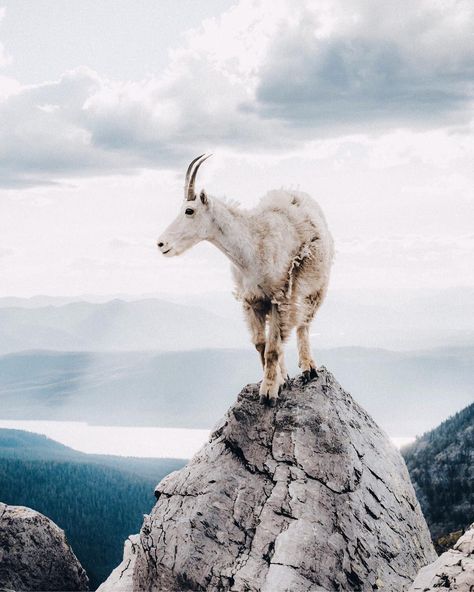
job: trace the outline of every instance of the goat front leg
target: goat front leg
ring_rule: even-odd
[[[312,357],[309,339],[309,325],[305,325],[297,328],[297,341],[299,357],[299,367],[302,369],[303,381],[305,384],[314,378],[317,378],[317,374],[316,365]]]
[[[266,337],[265,333],[266,321],[266,317],[267,313],[270,309],[270,304],[263,300],[253,300],[251,301],[244,301],[243,309],[247,323],[251,336],[252,341],[260,355],[261,364],[264,369],[265,366],[265,357]]]
[[[281,319],[278,305],[272,303],[269,318],[269,328],[265,350],[265,360],[264,375],[260,389],[260,398],[261,402],[270,404],[272,406],[276,404],[277,398],[281,387],[284,383],[285,378],[283,376],[281,370],[280,362],[282,350],[281,327]]]

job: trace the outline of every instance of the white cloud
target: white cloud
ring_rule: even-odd
[[[171,52],[167,69],[142,81],[110,80],[84,66],[67,72],[57,80],[26,86],[0,75],[0,166],[2,239],[7,251],[0,251],[4,291],[15,293],[188,292],[231,288],[228,261],[206,244],[173,261],[158,257],[155,238],[174,216],[182,193],[182,168],[193,155],[208,150],[217,152],[198,179],[212,193],[240,200],[244,207],[253,205],[261,194],[273,187],[297,187],[317,197],[327,215],[338,249],[332,287],[401,287],[473,284],[472,203],[474,126],[466,124],[470,47],[466,44],[470,4],[455,2],[405,4],[327,1],[294,3],[242,0],[228,11],[186,34],[184,46]],[[350,67],[345,96],[332,94],[319,68],[331,52],[341,58],[340,67]],[[432,107],[430,117],[412,118],[431,82],[456,91],[458,98]],[[386,102],[379,82],[399,83],[401,74],[409,92],[399,104]],[[383,43],[400,58],[397,68],[383,73]],[[323,91],[327,93],[327,121],[322,121],[318,108]],[[379,106],[366,121],[367,107],[380,101]],[[267,90],[278,81],[278,91],[269,97]]]
[[[2,43],[0,43],[0,68],[4,67],[10,64],[12,60],[11,56],[7,55],[4,47]],[[1,25],[6,13],[6,8],[4,7],[0,7],[0,27]]]
[[[346,2],[332,0],[320,3],[299,3],[293,10],[292,22],[281,26],[274,39],[259,73],[256,104],[249,105],[263,116],[279,118],[331,134],[339,133],[343,130],[398,126],[436,126],[468,121],[472,115],[474,71],[474,48],[471,30],[474,17],[474,5],[468,0],[440,2],[423,1],[415,3],[409,1],[369,3],[363,0],[352,2],[349,7]]]
[[[269,153],[300,151],[318,135],[346,136],[353,127],[379,127],[379,132],[390,133],[391,127],[426,125],[436,128],[448,124],[464,125],[470,113],[474,50],[468,41],[474,8],[471,2],[452,2],[393,5],[389,3],[369,4],[362,0],[348,4],[333,0],[319,3],[279,0],[271,5],[264,1],[243,0],[222,15],[205,21],[199,29],[187,33],[185,46],[172,52],[168,67],[159,75],[137,82],[107,80],[84,66],[66,73],[57,81],[23,87],[5,77],[0,84],[0,169],[3,186],[15,187],[48,184],[69,177],[135,172],[143,168],[168,167],[184,162],[198,151],[211,149]],[[395,151],[388,140],[383,152],[373,158],[380,163],[408,157]],[[364,148],[366,130],[360,131],[357,143]]]
[[[13,249],[0,247],[0,259],[13,255],[14,251],[12,250]]]
[[[456,235],[421,235],[409,234],[396,236],[362,238],[358,237],[349,238],[339,237],[337,244],[337,253],[332,284],[332,288],[363,287],[367,289],[392,289],[400,291],[409,290],[434,289],[438,290],[458,286],[471,286],[474,281],[474,276],[471,263],[474,257],[474,234]]]
[[[6,76],[0,75],[0,102],[7,97],[20,91],[21,89],[21,85],[18,81],[13,78]]]

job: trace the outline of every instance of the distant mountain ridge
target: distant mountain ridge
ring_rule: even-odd
[[[421,506],[435,541],[444,535],[467,528],[474,520],[474,402],[431,431],[419,438],[412,444],[402,449],[403,454]]]
[[[233,393],[243,384],[260,380],[261,370],[257,356],[250,344],[245,350],[221,349],[160,353],[155,352],[73,353],[36,351],[0,356],[0,419],[83,421],[94,424],[197,428],[210,428],[233,402]],[[474,348],[448,348],[414,352],[393,352],[385,350],[354,347],[315,351],[317,364],[324,364],[338,375],[342,383],[392,436],[412,436],[422,433],[471,402],[474,379]],[[297,373],[295,352],[289,349],[287,357],[290,373]]]
[[[16,429],[0,428],[0,458],[32,461],[48,459],[56,461],[73,460],[78,463],[95,464],[126,472],[146,479],[155,480],[157,474],[166,474],[184,464],[185,459],[169,458],[149,458],[127,457],[110,455],[85,453],[75,450],[41,434]]]
[[[63,529],[77,556],[88,573],[93,590],[101,582],[120,559],[123,541],[130,532],[138,529],[144,513],[148,512],[153,503],[153,488],[160,479],[172,471],[181,468],[185,461],[178,459],[139,459],[83,454],[37,434],[16,430],[0,429],[0,501],[8,504],[31,507],[50,518]]]
[[[0,353],[8,353],[34,349],[42,349],[62,351],[126,351],[141,350],[170,351],[183,349],[183,345],[187,343],[186,349],[228,346],[228,335],[232,335],[233,343],[239,343],[239,333],[235,326],[231,329],[231,321],[197,307],[185,306],[157,299],[148,299],[129,302],[117,299],[103,303],[75,302],[60,305],[31,308],[15,307],[0,307]],[[242,321],[240,335],[243,344],[245,328]],[[223,330],[223,323],[228,325],[227,330]]]
[[[211,294],[198,296],[184,295],[170,299],[151,297],[135,299],[126,296],[104,301],[103,297],[92,297],[88,300],[39,296],[30,299],[12,298],[0,298],[0,354],[36,349],[47,349],[59,351],[170,351],[228,347],[239,348],[248,344],[249,340],[240,305],[228,294]],[[403,350],[439,346],[468,346],[474,344],[474,312],[470,304],[474,295],[472,290],[466,288],[439,292],[424,298],[404,298],[390,303],[369,293],[364,297],[357,292],[340,294],[331,292],[312,326],[313,335],[319,347],[364,346]]]

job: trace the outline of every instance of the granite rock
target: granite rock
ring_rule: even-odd
[[[276,407],[270,408],[259,403],[258,385],[247,386],[212,434],[209,441],[183,469],[167,476],[156,488],[157,504],[143,522],[133,567],[129,571],[134,590],[151,592],[196,590],[223,591],[301,592],[306,591],[374,591],[400,592],[407,590],[420,568],[436,559],[429,532],[417,501],[403,460],[388,438],[361,407],[341,387],[326,369],[321,368],[317,379],[305,385],[300,377],[291,380],[281,394]]]
[[[436,592],[440,590],[446,591],[471,592],[474,590],[474,523],[470,528],[457,542],[453,548],[444,553],[435,561],[429,565],[421,569],[413,584],[410,588],[410,592]]]
[[[135,534],[128,537],[124,545],[123,562],[116,568],[115,568],[106,581],[98,588],[96,592],[129,592],[133,590],[133,574],[135,567],[137,552],[139,541],[139,535]]]
[[[68,543],[64,533],[56,524],[40,513],[25,507],[7,505],[0,502],[0,590],[29,591],[81,591],[88,590],[88,579],[86,574]]]

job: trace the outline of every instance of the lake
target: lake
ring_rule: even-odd
[[[209,438],[210,430],[200,429],[145,427],[97,426],[82,422],[44,421],[26,420],[0,420],[0,428],[6,428],[22,430],[42,434],[73,449],[86,453],[141,457],[170,458],[190,458]],[[398,448],[409,443],[415,438],[401,437],[392,437],[391,439]]]
[[[76,450],[86,453],[141,457],[170,458],[190,458],[208,439],[210,431],[203,429],[167,428],[149,427],[116,427],[91,425],[84,422],[43,421],[27,420],[0,420],[0,428],[18,429],[45,435],[52,439]]]

